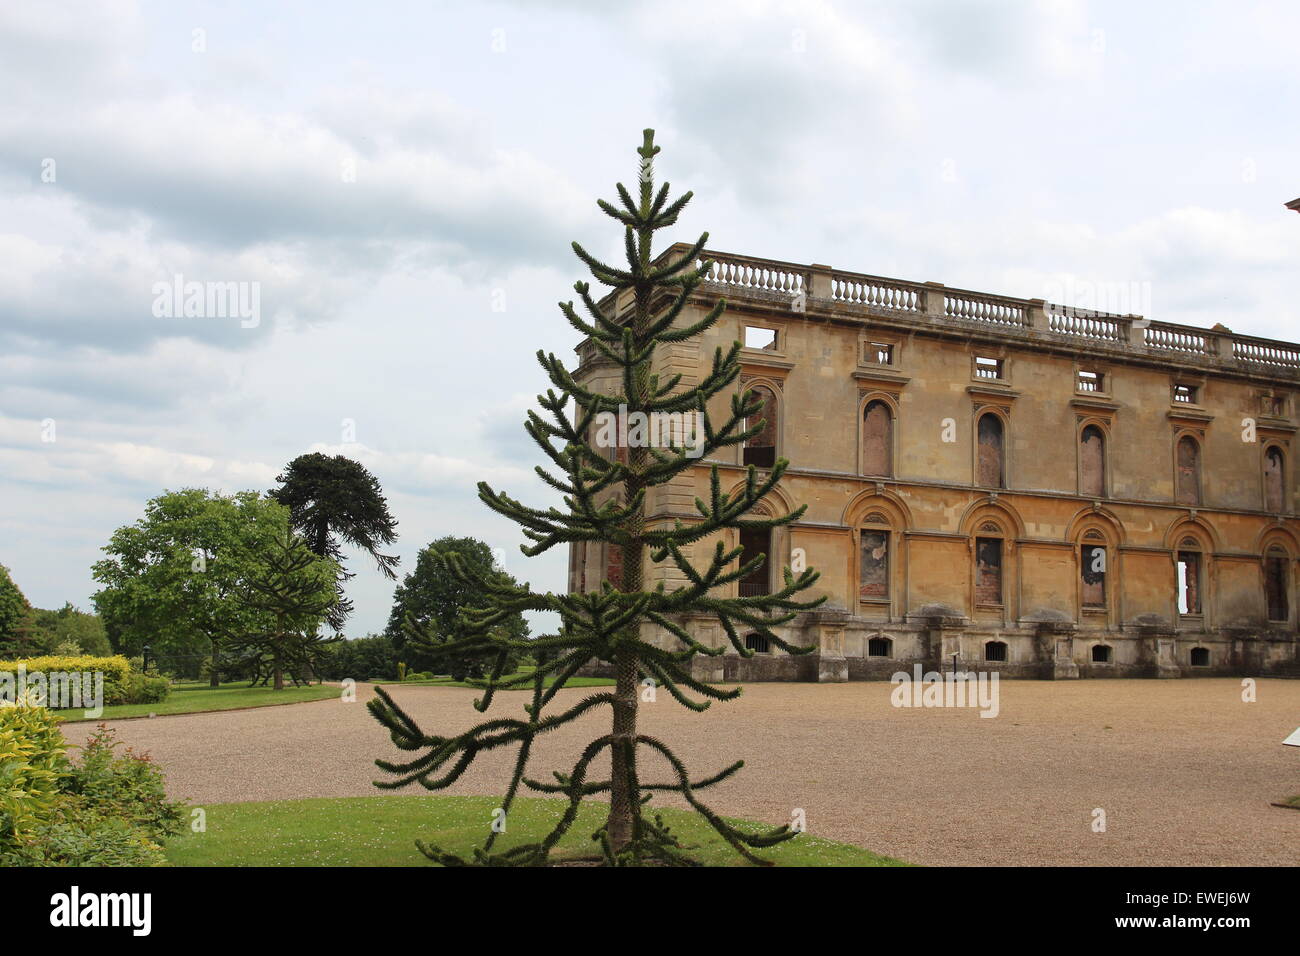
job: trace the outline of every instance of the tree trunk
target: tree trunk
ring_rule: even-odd
[[[220,674],[219,670],[220,654],[220,646],[218,640],[212,639],[212,654],[210,672],[210,682],[209,686],[212,688],[218,688],[220,684]]]
[[[274,667],[274,690],[279,691],[284,689],[284,678],[283,671],[278,661],[277,661]]]
[[[611,798],[607,830],[612,849],[617,853],[633,839],[635,800],[639,798],[632,791],[627,755],[634,754],[638,697],[637,690],[637,665],[635,652],[619,651],[616,660],[617,685],[615,690],[616,700],[613,709]]]

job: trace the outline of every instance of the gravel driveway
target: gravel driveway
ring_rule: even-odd
[[[1300,812],[1268,805],[1300,791],[1300,751],[1280,743],[1300,722],[1300,681],[1259,680],[1256,703],[1242,703],[1240,681],[1233,679],[1173,680],[1003,681],[999,717],[981,719],[975,710],[894,708],[888,683],[748,685],[739,701],[717,704],[702,715],[690,714],[661,692],[658,703],[642,705],[642,727],[672,744],[696,774],[712,773],[739,756],[747,765],[736,777],[703,795],[725,814],[782,823],[801,807],[811,832],[917,863],[935,865],[1243,865],[1300,863]],[[172,794],[199,803],[376,794],[374,758],[398,753],[362,704],[331,700],[252,710],[115,722],[123,741],[152,753],[165,769]],[[398,686],[394,696],[427,730],[456,730],[474,723],[473,690]],[[533,760],[535,776],[570,767],[582,744],[608,727],[591,719],[547,735]],[[507,780],[509,756],[480,759],[451,793],[499,793]],[[518,716],[527,694],[500,694],[488,716]],[[1092,832],[1094,807],[1106,811],[1106,832]],[[565,690],[556,703],[578,700],[590,690]]]

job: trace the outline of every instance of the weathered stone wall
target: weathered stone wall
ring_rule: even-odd
[[[936,294],[924,288],[914,315],[826,298],[823,267],[806,267],[812,294],[796,309],[785,294],[708,286],[680,321],[693,322],[720,292],[730,299],[727,314],[701,341],[677,345],[660,356],[660,370],[696,381],[715,350],[744,339],[747,325],[777,332],[774,347],[744,350],[739,390],[762,384],[776,394],[776,453],[791,464],[771,503],[771,514],[807,504],[804,518],[771,538],[772,581],[797,552],[822,574],[816,588],[835,612],[804,615],[784,629],[787,639],[817,648],[808,656],[769,653],[697,662],[697,673],[722,680],[880,680],[913,664],[978,666],[1016,677],[1096,677],[1285,672],[1297,662],[1298,469],[1293,464],[1300,368],[1233,363],[1239,347],[1225,336],[1205,338],[1204,356],[1147,349],[1141,326],[1125,318],[1117,341],[1066,340],[1044,327],[1042,305],[1026,300],[1032,323],[1009,331],[935,313]],[[653,522],[691,521],[695,496],[707,497],[710,467],[717,464],[727,491],[744,481],[743,452],[737,447],[652,494],[647,505]],[[889,475],[862,475],[864,410],[871,401],[885,402],[893,416]],[[978,483],[977,420],[985,412],[997,413],[1004,426],[1004,487]],[[860,538],[866,526],[889,533],[887,596],[860,594]],[[1263,558],[1271,546],[1287,557],[1288,620],[1267,620]],[[1176,503],[1176,442],[1187,434],[1200,446],[1200,504]],[[1190,546],[1202,557],[1201,613],[1178,613],[1177,553]],[[1001,541],[1001,600],[977,600],[976,538]],[[1079,437],[1090,424],[1104,433],[1104,494],[1089,494]],[[1271,444],[1284,451],[1286,466],[1282,511],[1266,511],[1264,453]],[[1104,601],[1089,607],[1083,590],[1091,547],[1105,550]],[[580,378],[597,388],[615,388],[618,379],[590,348],[581,348]],[[575,551],[573,564],[587,587],[598,586],[606,560],[600,548]],[[980,378],[973,366],[977,354],[1002,361],[1000,379]],[[721,647],[721,630],[702,620],[687,624],[704,643]],[[652,581],[681,584],[677,569],[647,561]],[[1104,384],[1090,392],[1080,387],[1079,369],[1098,371]],[[984,660],[989,640],[1006,643],[1006,662]],[[726,417],[731,396],[717,396],[710,408],[716,422]],[[870,656],[871,637],[891,640],[889,657]],[[1195,402],[1174,401],[1175,383],[1194,385]],[[868,361],[877,342],[892,349],[888,365]],[[1108,662],[1091,659],[1097,644],[1111,648]],[[1209,663],[1192,665],[1193,648],[1208,650]],[[693,552],[703,556],[714,544],[705,540]]]

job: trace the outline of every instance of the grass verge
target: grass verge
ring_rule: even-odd
[[[468,857],[473,846],[481,846],[499,799],[495,797],[422,795],[334,798],[207,805],[205,833],[186,831],[166,844],[167,859],[179,866],[433,866],[413,844],[417,838]],[[805,834],[759,854],[783,866],[898,866],[907,865],[858,847]],[[663,807],[659,811],[685,844],[697,846],[692,855],[710,866],[748,865],[696,813]],[[542,798],[520,798],[511,813],[506,834],[498,840],[498,848],[539,839],[560,815],[562,801]],[[557,847],[556,858],[590,855],[599,851],[589,837],[604,821],[607,805],[585,804],[576,822]],[[733,824],[755,831],[769,828],[764,824],[732,820]]]
[[[269,687],[249,687],[245,681],[222,684],[219,688],[210,688],[206,682],[180,683],[173,686],[167,699],[154,703],[104,706],[102,716],[92,718],[82,717],[80,709],[68,711],[64,723],[99,722],[124,718],[172,715],[246,708],[337,698],[341,692],[339,687],[326,685],[289,686],[278,692]]]

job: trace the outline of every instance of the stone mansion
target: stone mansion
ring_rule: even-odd
[[[777,531],[736,535],[746,554],[769,554],[766,568],[736,585],[741,593],[764,593],[796,555],[822,573],[816,588],[829,599],[780,630],[791,643],[815,646],[812,655],[791,656],[750,635],[754,657],[696,658],[697,676],[707,679],[834,681],[886,678],[917,663],[929,669],[973,668],[1024,677],[1247,675],[1298,672],[1296,574],[1300,553],[1295,446],[1300,346],[1237,334],[1222,326],[1204,329],[947,287],[714,252],[712,273],[680,320],[693,322],[722,295],[729,301],[724,317],[703,337],[660,350],[657,372],[697,382],[717,347],[742,341],[740,389],[756,389],[764,401],[765,430],[746,445],[700,461],[691,476],[652,490],[646,506],[651,522],[692,521],[696,496],[707,497],[709,467],[718,463],[725,485],[738,486],[749,463],[761,468],[784,456],[791,466],[769,502],[786,511],[808,504],[802,519]],[[596,588],[611,568],[603,548],[577,546],[570,553],[570,590]],[[584,342],[575,378],[596,390],[616,391],[619,372]],[[725,643],[716,619],[704,616],[684,623],[706,645]],[[649,583],[679,584],[672,565],[647,563]],[[719,395],[710,414],[723,421],[730,398]]]

